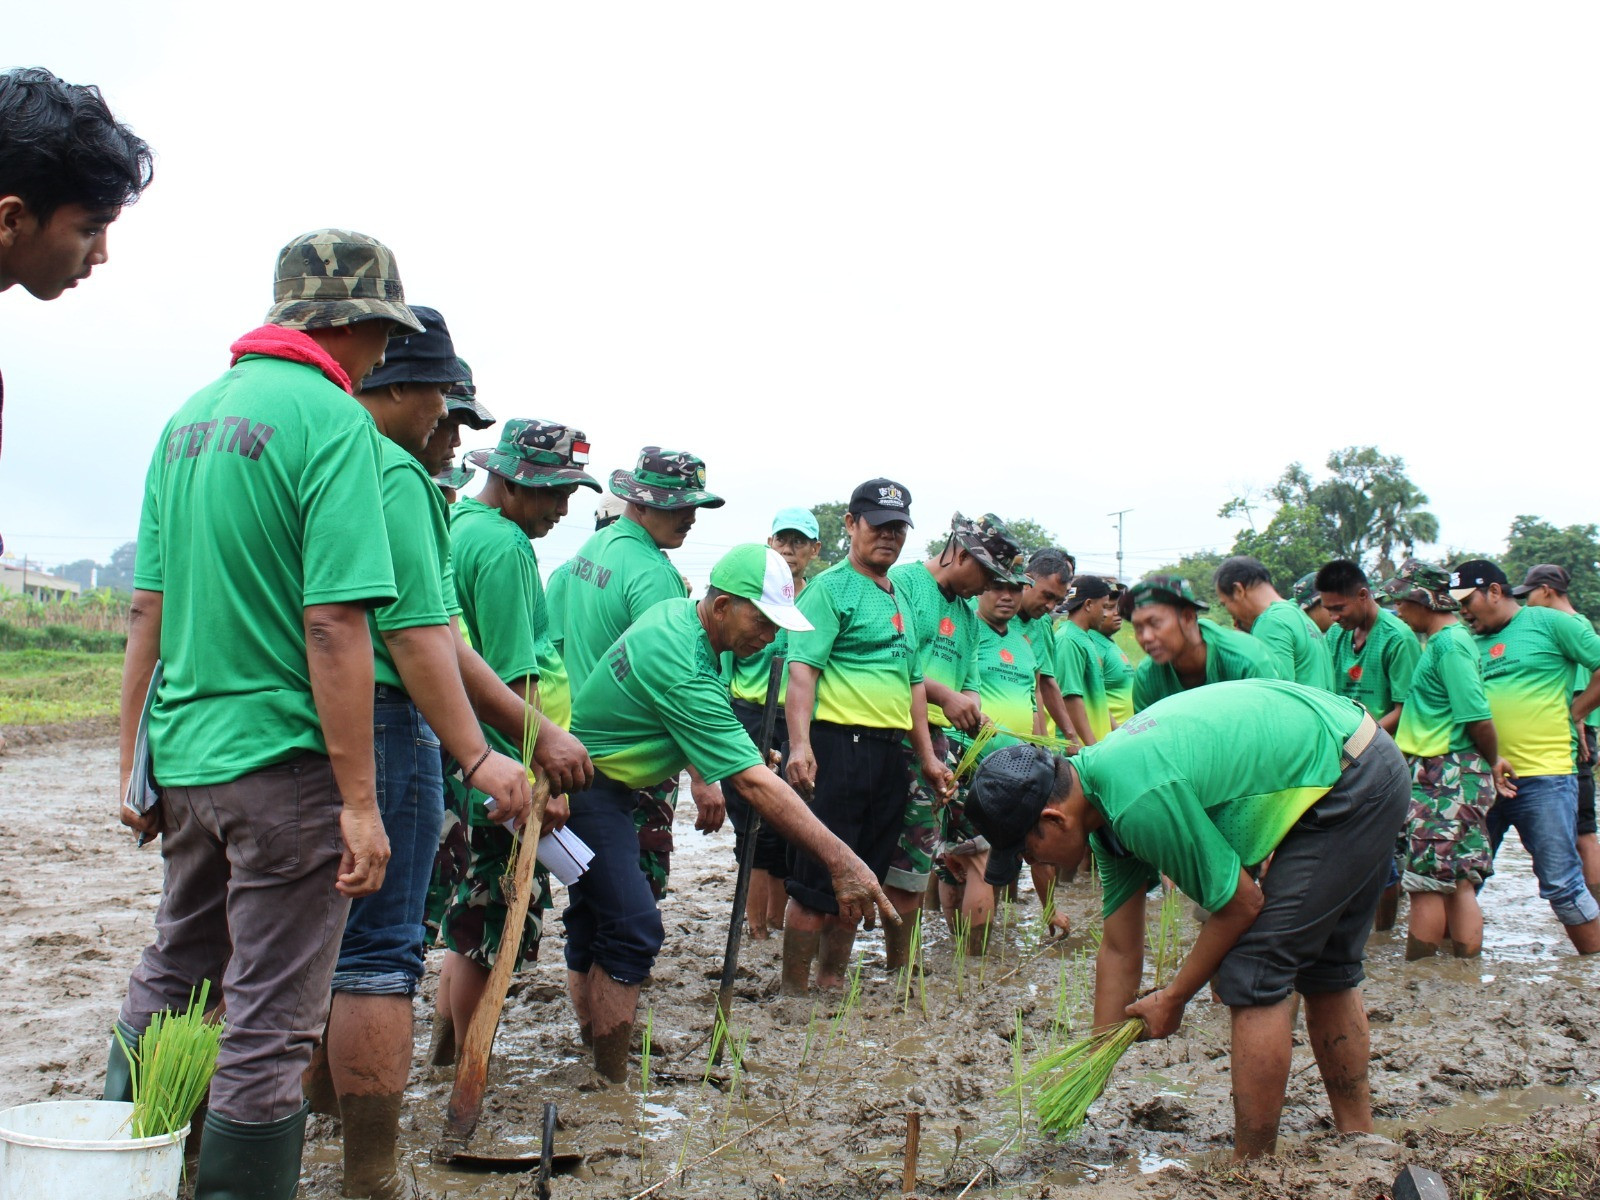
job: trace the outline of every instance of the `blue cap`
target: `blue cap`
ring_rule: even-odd
[[[804,534],[812,540],[819,540],[819,528],[817,519],[811,510],[801,507],[789,507],[779,511],[774,519],[771,532],[775,535],[784,530],[794,530]]]

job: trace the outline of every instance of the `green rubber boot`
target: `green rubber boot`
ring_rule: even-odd
[[[304,1105],[295,1113],[276,1122],[246,1123],[232,1121],[211,1112],[206,1115],[199,1163],[195,1175],[194,1200],[291,1200],[297,1194],[308,1107]]]
[[[105,1082],[102,1099],[109,1101],[132,1102],[133,1071],[131,1062],[114,1032],[109,1047]],[[129,1050],[136,1050],[140,1035],[118,1020],[115,1025],[115,1031],[120,1032]]]

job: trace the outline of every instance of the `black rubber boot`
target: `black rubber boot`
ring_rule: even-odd
[[[109,1047],[105,1082],[102,1099],[109,1101],[132,1102],[133,1068],[127,1053],[114,1032]],[[129,1051],[136,1051],[140,1035],[118,1020],[114,1028],[123,1036]]]
[[[212,1112],[207,1114],[199,1163],[195,1176],[194,1200],[291,1200],[297,1194],[308,1107],[303,1105],[297,1112],[276,1122],[246,1123],[231,1121]]]

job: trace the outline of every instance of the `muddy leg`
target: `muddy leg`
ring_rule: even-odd
[[[393,1200],[415,1194],[398,1174],[397,1143],[400,1104],[409,1074],[413,1032],[412,998],[407,995],[362,995],[339,992],[334,994],[327,1038],[329,1064],[339,1100],[344,1146],[344,1196]]]
[[[569,997],[579,1024],[580,1038],[583,1045],[588,1046],[593,1044],[593,1033],[590,1009],[588,974],[569,970],[567,974]]]
[[[338,1117],[340,1112],[328,1061],[327,1036],[326,1029],[323,1038],[313,1051],[311,1062],[303,1074],[302,1081],[303,1091],[313,1113]]]
[[[996,908],[995,889],[984,880],[984,872],[987,862],[987,851],[969,857],[966,880],[961,901],[961,910],[969,930],[968,946],[964,948],[967,954],[981,953],[988,942],[988,933]]]
[[[1457,957],[1475,957],[1481,953],[1483,938],[1483,915],[1476,891],[1468,881],[1460,881],[1457,886],[1455,892],[1447,897],[1445,902],[1448,919],[1448,928],[1453,951]]]
[[[1292,1053],[1292,1010],[1289,997],[1275,1005],[1232,1008],[1232,1043],[1231,1068],[1235,1117],[1235,1160],[1271,1154],[1275,1149]]]
[[[451,1020],[455,1045],[464,1045],[470,1024],[488,984],[490,970],[467,957],[452,951],[447,953],[446,966],[450,973],[449,996]]]
[[[766,940],[769,935],[768,915],[770,908],[769,892],[776,882],[770,872],[752,867],[745,913],[748,934],[752,940]]]
[[[922,893],[908,891],[900,888],[886,887],[885,892],[902,919],[899,925],[885,924],[886,969],[892,973],[905,967],[910,960],[911,950],[911,938],[914,928],[913,916],[922,904]]]
[[[1408,920],[1407,961],[1413,961],[1435,955],[1446,938],[1448,926],[1447,915],[1447,898],[1444,894],[1428,892],[1412,893]]]
[[[1567,934],[1578,952],[1586,955],[1600,952],[1600,917],[1582,924],[1565,926]]]
[[[1381,896],[1374,920],[1374,931],[1391,931],[1396,925],[1401,889],[1400,884],[1396,883],[1385,888]]]
[[[819,989],[841,990],[848,970],[855,937],[855,925],[846,924],[836,917],[829,917],[824,925],[819,953],[819,961],[816,984]]]
[[[1580,833],[1577,837],[1577,845],[1585,881],[1592,895],[1600,900],[1600,838],[1591,833]]]
[[[592,966],[588,978],[588,997],[593,1028],[596,1069],[610,1081],[616,1083],[625,1082],[634,1021],[640,989],[639,985],[618,983],[599,966]]]
[[[1312,994],[1305,996],[1308,1036],[1328,1094],[1335,1126],[1341,1133],[1371,1132],[1373,1128],[1368,1073],[1370,1052],[1369,1029],[1361,991],[1358,987],[1336,992]]]
[[[455,1064],[457,1039],[449,998],[452,975],[452,963],[453,953],[447,951],[440,971],[428,1058],[429,1066],[446,1067]]]
[[[825,916],[792,899],[788,901],[783,946],[783,992],[790,995],[806,995],[811,985],[811,967],[819,952]]]

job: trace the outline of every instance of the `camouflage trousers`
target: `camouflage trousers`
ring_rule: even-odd
[[[966,803],[970,788],[970,776],[958,785],[956,796],[939,813],[939,850],[936,860],[936,873],[941,882],[956,886],[963,882],[948,868],[947,859],[986,852],[991,847],[987,841],[976,829],[966,812]]]
[[[430,937],[488,970],[492,968],[503,938],[508,910],[503,880],[513,869],[513,836],[500,826],[488,823],[481,795],[459,783],[459,772],[446,774],[447,806],[427,902],[426,917]],[[543,917],[550,907],[548,873],[542,865],[534,867],[533,888],[515,965],[517,970],[536,961],[542,935]],[[476,805],[477,824],[470,815]]]
[[[902,831],[884,881],[884,886],[918,894],[926,890],[939,840],[936,796],[914,755],[909,755],[907,797]],[[947,737],[936,728],[932,732],[934,753],[949,764],[949,746]]]
[[[657,902],[661,902],[667,895],[671,855],[674,847],[672,829],[678,793],[678,776],[666,781],[634,792],[634,823],[639,845],[639,865]]]
[[[1461,881],[1477,887],[1493,873],[1491,846],[1487,830],[1487,816],[1496,796],[1488,763],[1475,751],[1462,751],[1433,757],[1413,759],[1412,794],[1404,836],[1402,887],[1408,892],[1452,893]]]

